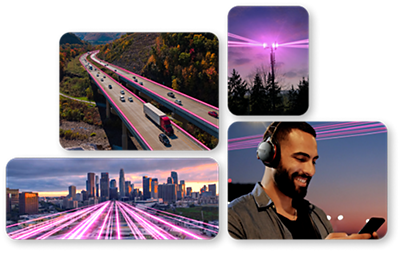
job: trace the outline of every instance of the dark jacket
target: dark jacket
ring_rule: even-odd
[[[260,184],[258,182],[252,192],[236,199],[231,202],[228,207],[228,230],[231,236],[236,239],[293,239],[291,234],[278,217],[275,206]],[[329,233],[333,232],[332,226],[327,218],[327,215],[319,208],[305,200],[301,200],[296,208],[304,208],[308,209],[310,219],[315,231],[321,238],[325,238]]]

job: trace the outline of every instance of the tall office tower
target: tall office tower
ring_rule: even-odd
[[[119,195],[121,200],[125,195],[125,182],[124,171],[122,167],[120,170],[119,185],[119,189],[120,193]]]
[[[171,171],[171,176],[173,180],[173,184],[178,184],[178,176],[177,172]]]
[[[184,180],[180,180],[180,182],[178,186],[177,197],[178,200],[180,200],[184,199],[185,187],[185,182]]]
[[[173,180],[172,177],[168,177],[167,180],[167,184],[173,184]]]
[[[187,187],[186,190],[186,196],[187,196],[191,197],[192,189],[192,187]]]
[[[76,196],[76,186],[72,185],[67,189],[69,189],[69,193],[68,197],[71,198],[73,198],[73,200]]]
[[[118,200],[118,188],[116,187],[111,187],[110,190],[110,200]]]
[[[96,198],[99,198],[99,178],[97,174],[95,177],[95,185],[96,193],[95,194]]]
[[[151,192],[151,196],[153,199],[157,199],[158,197],[158,180],[157,178],[153,178],[151,182],[151,187],[152,191]]]
[[[163,199],[163,202],[168,204],[176,202],[177,198],[177,193],[178,185],[174,184],[160,184],[162,185],[158,185],[158,197]]]
[[[13,207],[18,204],[19,204],[19,189],[12,189],[6,188],[6,192],[7,194],[10,198],[10,205]]]
[[[125,196],[123,196],[128,198],[129,200],[131,196],[130,197],[132,190],[131,186],[131,181],[125,181]]]
[[[152,179],[150,177],[144,176],[143,177],[143,200],[146,200],[151,198],[151,194],[152,190],[151,187],[151,183]]]
[[[216,196],[216,184],[209,184],[208,187],[209,192],[210,191],[212,196]]]
[[[81,192],[82,197],[82,201],[88,200],[89,198],[89,193],[87,191],[83,190]]]
[[[207,187],[205,184],[200,190],[200,194],[206,192],[207,191]]]
[[[101,201],[105,201],[109,199],[110,192],[109,191],[109,177],[108,173],[104,172],[102,172],[101,175],[100,183]]]
[[[39,202],[38,199],[38,193],[27,192],[23,192],[19,194],[19,210],[20,214],[34,214],[38,213]]]
[[[87,174],[88,190],[87,188],[88,196],[90,197],[94,197],[95,195],[95,174],[93,173],[89,173]]]
[[[116,181],[117,180],[113,179],[110,181],[110,188],[117,188]]]

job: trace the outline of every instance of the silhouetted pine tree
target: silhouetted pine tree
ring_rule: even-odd
[[[229,109],[233,114],[238,115],[243,115],[247,114],[248,103],[248,99],[244,97],[248,91],[246,81],[242,81],[242,80],[238,72],[237,72],[233,68],[232,76],[228,78],[228,105]]]
[[[250,92],[251,95],[250,100],[250,114],[253,115],[265,115],[265,112],[269,110],[270,108],[269,104],[267,101],[267,91],[263,85],[262,81],[258,73],[255,76],[253,83],[253,86]]]

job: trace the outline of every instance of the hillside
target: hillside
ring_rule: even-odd
[[[151,47],[155,45],[156,39],[160,34],[156,33],[133,33],[121,36],[121,38],[116,40],[112,43],[105,45],[101,46],[100,51],[98,55],[100,58],[129,70],[135,73],[140,74],[140,72],[144,67],[148,60],[151,54]]]
[[[80,45],[84,44],[75,34],[71,33],[66,33],[61,37],[60,41],[60,45],[69,44],[80,44]]]
[[[74,34],[80,38],[80,39],[88,42],[92,44],[93,45],[100,45],[109,43],[116,39],[120,38],[124,33],[76,33]]]
[[[219,55],[218,57],[219,43],[217,37],[210,33],[131,33],[122,36],[111,43],[100,46],[99,58],[151,79],[167,86],[213,105],[218,106],[218,67]]]

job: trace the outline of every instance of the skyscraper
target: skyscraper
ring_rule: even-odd
[[[120,170],[119,184],[120,198],[121,200],[124,196],[125,198],[125,182],[124,171],[122,167]]]
[[[173,184],[173,178],[172,177],[168,177],[167,180],[167,184]]]
[[[216,196],[216,184],[209,184],[208,187],[209,192],[210,191],[212,196]]]
[[[178,186],[177,197],[178,200],[180,200],[184,198],[185,192],[185,182],[184,180],[180,180],[180,182]]]
[[[105,201],[109,199],[110,194],[109,187],[109,176],[107,172],[102,172],[101,174],[100,185],[101,197],[101,201]]]
[[[68,187],[69,191],[69,195],[68,195],[69,197],[74,199],[76,196],[76,186],[72,185]]]
[[[191,197],[192,189],[192,187],[187,187],[186,190],[186,196],[187,196]]]
[[[153,199],[157,199],[158,197],[158,180],[157,178],[153,178],[151,182],[151,187],[152,191],[151,192],[151,196]]]
[[[20,214],[34,214],[38,213],[38,208],[39,204],[38,197],[38,193],[27,192],[23,192],[19,194],[19,210]]]
[[[96,193],[95,194],[96,198],[99,198],[99,178],[97,174],[95,177],[95,188],[96,186],[95,190],[96,188]]]
[[[125,196],[123,197],[127,197],[129,199],[132,197],[130,196],[132,191],[132,188],[131,181],[125,181]]]
[[[110,188],[117,188],[116,181],[117,180],[113,179],[110,181]]]
[[[152,179],[146,176],[143,176],[143,199],[146,200],[151,198],[151,194],[152,190],[151,187],[151,183]]]
[[[88,190],[87,188],[88,193],[88,197],[94,197],[95,195],[95,174],[90,172],[87,175],[87,184]]]
[[[173,180],[173,184],[179,184],[178,181],[178,176],[177,172],[173,171],[171,171],[171,176]]]

